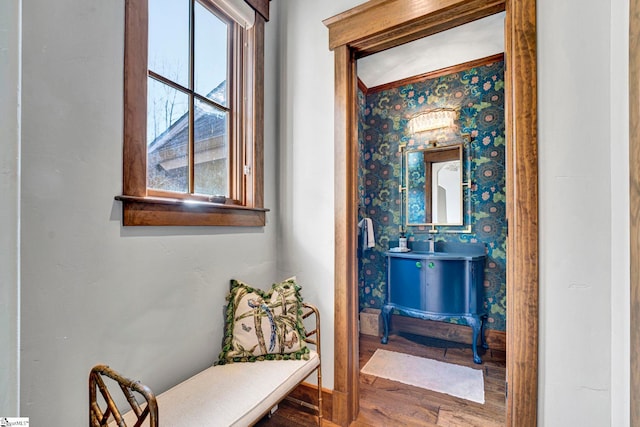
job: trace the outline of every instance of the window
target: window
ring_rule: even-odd
[[[123,225],[223,225],[260,226],[266,224],[262,190],[263,38],[266,0],[250,0],[251,8],[241,0],[128,0],[125,7],[125,30],[123,195],[115,197],[123,203]]]

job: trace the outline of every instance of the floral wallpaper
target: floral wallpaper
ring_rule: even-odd
[[[471,225],[471,233],[460,233],[462,227],[440,227],[437,234],[428,233],[429,226],[411,226],[405,228],[410,247],[425,242],[432,236],[437,242],[464,243],[484,243],[487,251],[484,286],[485,293],[484,308],[489,317],[487,325],[489,329],[504,331],[506,326],[506,256],[504,62],[499,61],[431,79],[366,94],[358,90],[360,162],[358,177],[360,196],[359,220],[366,217],[371,218],[375,232],[376,246],[370,249],[359,248],[359,286],[360,308],[381,308],[385,301],[386,289],[386,259],[383,252],[398,244],[403,218],[399,187],[402,171],[400,146],[405,145],[407,149],[421,149],[435,139],[444,145],[463,143],[462,134],[471,134],[471,142],[467,144],[464,153],[472,183],[465,206],[471,207],[464,215]],[[436,108],[458,108],[460,112],[456,129],[447,133],[416,136],[409,133],[408,120],[417,113]]]

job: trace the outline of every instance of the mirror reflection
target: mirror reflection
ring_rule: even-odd
[[[447,146],[435,147],[417,150],[410,150],[406,152],[406,211],[407,225],[463,225],[463,178],[462,163],[463,149],[461,144]]]

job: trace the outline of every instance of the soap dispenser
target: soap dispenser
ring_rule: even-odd
[[[407,245],[407,239],[405,234],[403,231],[400,233],[399,242],[399,247],[401,251],[406,251],[408,250]]]

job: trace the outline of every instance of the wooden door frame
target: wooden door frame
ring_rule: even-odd
[[[640,425],[640,330],[637,326],[640,321],[640,183],[640,170],[638,166],[640,162],[640,24],[640,0],[630,0],[629,30],[629,132],[630,214],[630,370],[630,425],[635,426]]]
[[[334,51],[335,63],[335,308],[333,421],[345,427],[357,417],[359,406],[358,375],[358,303],[356,246],[357,242],[357,178],[358,156],[356,101],[357,79],[355,62],[358,58],[506,10],[505,33],[505,59],[507,63],[505,81],[507,153],[507,218],[508,222],[507,261],[507,373],[508,391],[506,413],[506,426],[533,426],[537,425],[538,365],[538,194],[536,44],[536,0],[372,0],[324,21],[329,30],[329,46]]]

